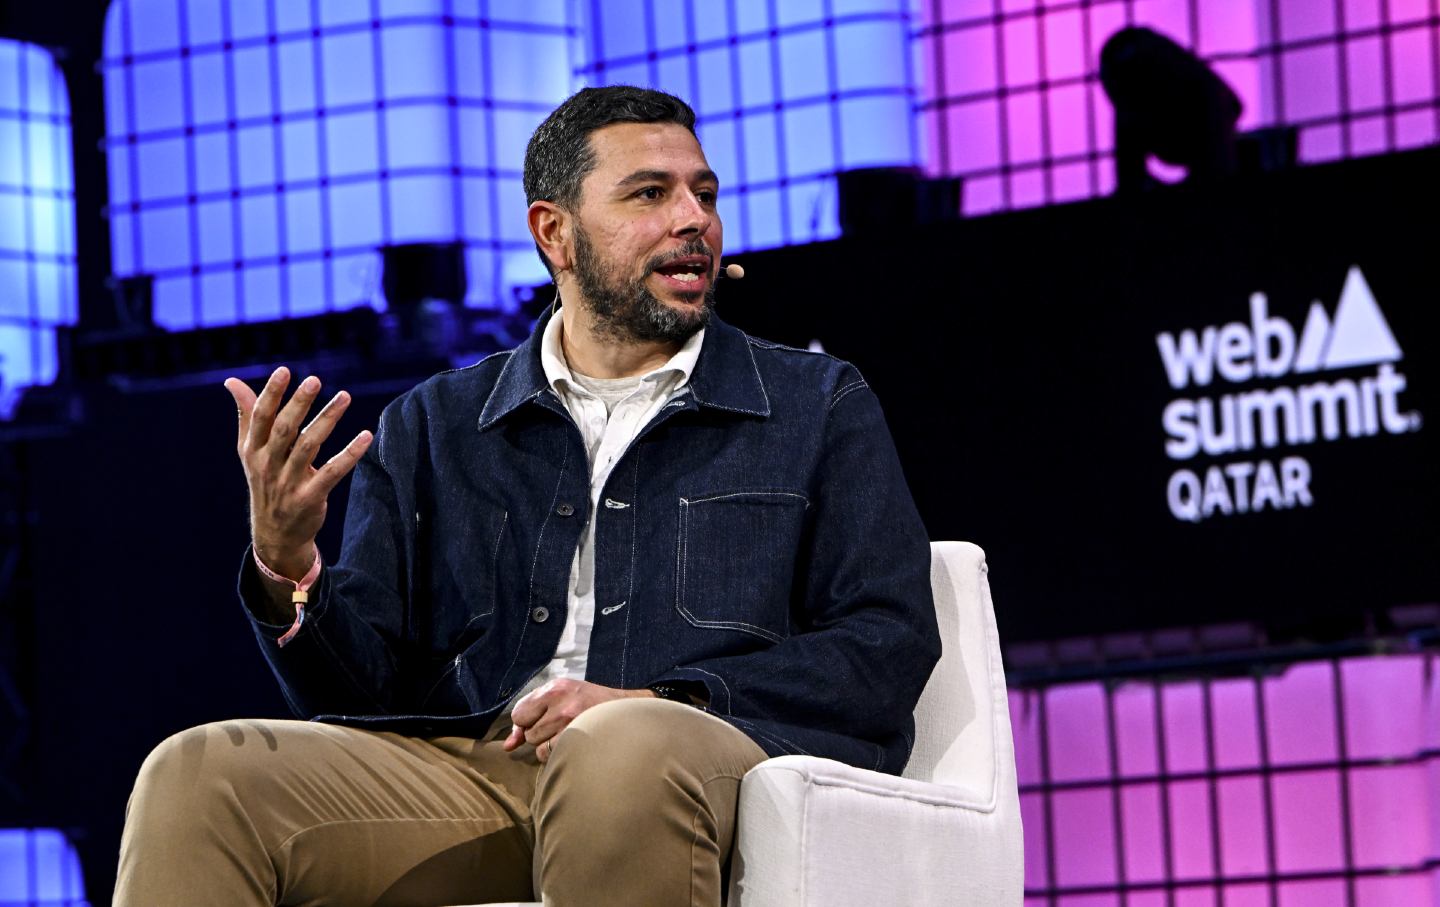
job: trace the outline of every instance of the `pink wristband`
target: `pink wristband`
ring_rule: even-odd
[[[305,606],[308,602],[308,591],[320,574],[322,563],[318,547],[314,547],[314,559],[311,566],[303,578],[297,582],[274,572],[260,559],[258,553],[252,546],[252,555],[257,568],[268,578],[278,583],[288,584],[294,587],[291,598],[295,606],[296,616],[291,626],[277,641],[277,645],[282,647],[288,644],[298,633],[304,621],[305,613]]]

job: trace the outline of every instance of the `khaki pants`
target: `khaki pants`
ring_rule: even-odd
[[[198,905],[433,905],[539,899],[559,907],[720,905],[721,867],[731,848],[740,778],[766,754],[743,733],[695,708],[659,699],[625,699],[594,706],[558,736],[548,763],[539,765],[529,745],[507,754],[500,745],[508,728],[497,728],[489,739],[445,738],[423,739],[299,721],[268,720],[215,722],[177,734],[158,746],[142,767],[128,808],[115,900],[117,907],[190,907]]]

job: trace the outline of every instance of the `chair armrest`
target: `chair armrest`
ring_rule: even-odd
[[[901,903],[914,907],[930,905],[1020,905],[1023,895],[1023,862],[1018,815],[997,807],[992,793],[881,774],[814,757],[788,756],[765,761],[750,771],[742,782],[729,902],[732,907],[855,907]]]

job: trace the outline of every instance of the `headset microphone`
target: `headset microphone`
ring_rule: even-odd
[[[745,275],[745,271],[743,267],[738,264],[732,263],[724,266],[718,273],[716,278],[727,277],[731,279],[742,279]]]

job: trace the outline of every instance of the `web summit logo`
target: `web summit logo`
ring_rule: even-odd
[[[1246,452],[1417,431],[1423,422],[1419,413],[1403,411],[1400,401],[1407,379],[1394,367],[1404,356],[1359,267],[1350,267],[1332,319],[1318,301],[1312,304],[1299,335],[1288,321],[1269,314],[1267,296],[1257,292],[1250,298],[1250,321],[1156,335],[1164,371],[1173,390],[1204,389],[1219,381],[1229,386],[1289,377],[1291,381],[1254,389],[1173,399],[1162,413],[1166,454],[1175,461],[1205,457],[1219,458]],[[1201,473],[1185,467],[1174,472],[1168,481],[1167,500],[1174,517],[1193,523],[1214,516],[1312,506],[1310,463],[1296,454],[1278,460],[1239,460],[1211,465]],[[1305,382],[1300,376],[1374,366],[1374,373]]]

